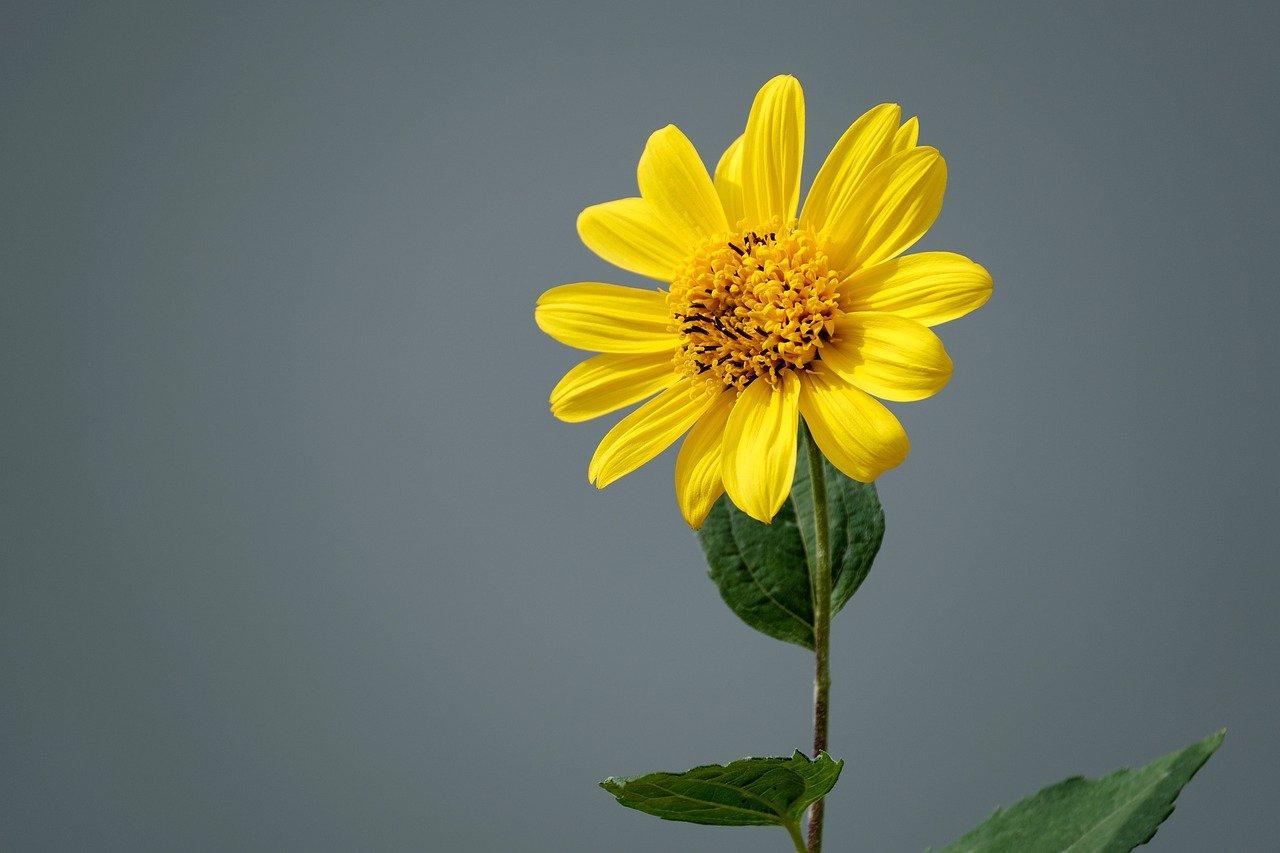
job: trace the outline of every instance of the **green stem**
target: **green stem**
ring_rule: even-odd
[[[802,427],[808,460],[813,497],[815,540],[814,571],[810,581],[813,595],[815,664],[813,757],[827,750],[828,726],[828,711],[830,688],[830,666],[829,662],[832,576],[829,532],[823,459],[807,427]],[[807,853],[820,853],[822,846],[824,801],[820,799],[809,808]]]
[[[786,828],[795,846],[797,853],[806,853],[806,847],[798,822],[794,822],[786,824]]]

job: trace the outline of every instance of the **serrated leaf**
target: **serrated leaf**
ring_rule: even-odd
[[[1194,745],[1164,757],[1137,770],[1123,769],[1095,781],[1076,776],[1047,788],[1005,810],[997,810],[985,823],[944,849],[941,853],[1066,853],[1112,853],[1128,851],[1149,841],[1172,811],[1179,792],[1220,745],[1225,735],[1225,729]]]
[[[705,765],[680,773],[655,773],[629,778],[609,778],[599,784],[623,805],[668,820],[727,826],[765,825],[795,826],[807,807],[830,791],[838,779],[844,761],[834,761],[825,751],[813,760],[797,751],[789,758],[744,758],[725,765]]]
[[[770,525],[762,524],[739,511],[725,495],[715,505],[697,536],[710,568],[709,574],[729,608],[750,626],[774,638],[813,649],[813,605],[810,579],[815,551],[815,536],[812,494],[805,443],[801,441],[792,493]],[[884,517],[874,484],[863,484],[847,478],[823,458],[832,560],[832,613],[839,613],[866,577],[884,536]]]

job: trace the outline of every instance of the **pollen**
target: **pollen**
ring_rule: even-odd
[[[703,377],[710,385],[735,387],[739,393],[758,378],[775,384],[784,370],[804,371],[820,355],[821,348],[831,336],[840,316],[837,288],[841,275],[829,268],[828,259],[813,233],[775,224],[766,228],[744,229],[710,239],[699,248],[673,280],[668,297],[675,330],[682,340],[674,358],[678,369],[692,377]]]

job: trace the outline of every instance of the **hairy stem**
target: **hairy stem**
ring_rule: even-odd
[[[808,429],[806,425],[802,428],[808,460],[813,497],[815,540],[815,555],[811,587],[813,596],[815,664],[813,757],[827,750],[828,726],[828,709],[830,689],[830,664],[829,659],[832,585],[829,529],[826,500],[825,476],[822,456]],[[820,799],[810,807],[808,821],[808,853],[820,853],[822,847],[824,800]]]

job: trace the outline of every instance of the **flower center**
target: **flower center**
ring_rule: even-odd
[[[673,281],[667,299],[682,343],[675,356],[678,367],[689,376],[702,376],[715,385],[735,387],[739,393],[759,377],[776,384],[781,370],[802,370],[816,358],[842,312],[838,308],[837,287],[840,276],[828,267],[828,259],[812,233],[773,225],[767,229],[747,230],[710,239],[695,252]]]

